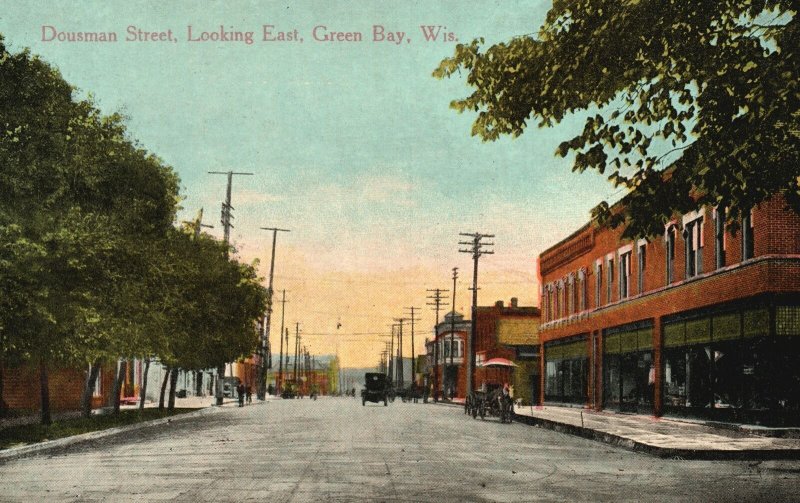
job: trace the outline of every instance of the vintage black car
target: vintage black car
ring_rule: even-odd
[[[389,389],[387,376],[382,373],[365,373],[365,388],[361,390],[362,405],[365,405],[367,401],[377,403],[383,400],[384,406],[388,406],[388,393]]]

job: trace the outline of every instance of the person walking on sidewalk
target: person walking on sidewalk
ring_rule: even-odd
[[[240,383],[237,387],[238,399],[239,408],[244,406],[245,394],[245,388],[244,384]]]
[[[247,386],[246,391],[246,401],[248,405],[251,405],[252,403],[252,388],[251,386]]]

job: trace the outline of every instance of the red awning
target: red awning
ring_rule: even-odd
[[[517,365],[511,361],[507,359],[503,358],[492,358],[482,363],[479,367],[517,367]]]

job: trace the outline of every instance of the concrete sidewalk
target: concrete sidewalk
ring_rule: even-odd
[[[553,406],[535,407],[515,407],[515,417],[517,421],[612,444],[635,451],[646,452],[659,457],[670,457],[688,459],[800,459],[800,428],[762,428],[755,426],[708,424],[703,422],[632,414],[622,414],[604,411],[600,412],[579,408]]]

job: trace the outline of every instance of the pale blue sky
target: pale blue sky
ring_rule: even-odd
[[[586,222],[590,208],[615,190],[597,174],[571,174],[568,162],[553,156],[556,145],[582,126],[575,121],[550,130],[529,129],[522,137],[488,144],[469,136],[473,114],[458,115],[447,104],[469,92],[462,79],[436,80],[430,75],[441,59],[452,54],[454,43],[424,43],[419,25],[443,25],[465,42],[482,35],[489,43],[538,30],[550,2],[526,1],[352,2],[174,2],[76,1],[2,2],[0,29],[13,51],[27,47],[60,69],[67,80],[94,97],[103,111],[127,113],[131,135],[175,168],[182,180],[185,219],[203,206],[214,234],[220,236],[219,205],[224,196],[225,178],[206,171],[250,171],[257,175],[234,179],[235,228],[232,234],[244,257],[266,257],[268,237],[258,226],[291,227],[292,235],[281,237],[278,258],[299,268],[294,273],[278,264],[278,275],[289,279],[313,270],[320,274],[417,268],[434,283],[419,287],[447,286],[451,266],[469,267],[469,256],[457,253],[458,231],[496,233],[496,254],[482,264],[490,282],[493,268],[521,278],[517,283],[497,279],[496,295],[534,302],[533,257]],[[115,44],[42,42],[42,24],[64,31],[116,31],[121,39]],[[256,43],[187,43],[187,25],[196,31],[217,29],[255,31]],[[311,29],[324,24],[329,30],[362,31],[365,42],[328,44],[312,41]],[[152,30],[173,30],[178,43],[123,42],[129,24]],[[260,40],[263,23],[301,33],[304,43],[265,43]],[[411,42],[398,45],[370,41],[374,24],[406,33]],[[373,308],[391,312],[393,305],[376,303]],[[280,253],[292,253],[294,262]]]

